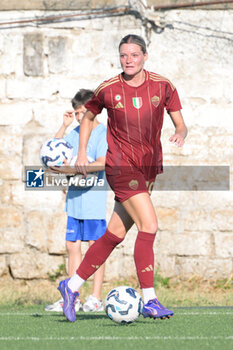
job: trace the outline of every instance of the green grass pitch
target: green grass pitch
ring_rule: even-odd
[[[25,306],[20,306],[8,308],[5,306],[0,307],[0,349],[3,350],[61,350],[74,349],[79,350],[83,349],[98,350],[132,349],[137,350],[153,349],[170,350],[190,350],[195,349],[202,350],[211,349],[215,350],[219,349],[228,350],[233,349],[233,307],[195,308],[174,308],[174,318],[163,320],[144,319],[141,315],[137,321],[129,325],[119,325],[108,319],[104,312],[100,313],[90,313],[78,312],[76,323],[69,323],[61,313],[49,312],[44,311],[42,306],[36,306],[27,307]]]

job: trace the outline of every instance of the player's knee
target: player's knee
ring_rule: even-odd
[[[80,247],[79,244],[78,244],[75,242],[70,241],[66,241],[66,247],[68,254],[76,254],[80,251]]]
[[[120,230],[119,231],[117,230],[115,231],[114,231],[113,235],[119,239],[119,242],[122,242],[124,239],[126,235],[126,233]]]
[[[140,231],[146,232],[154,234],[157,232],[158,228],[157,222],[150,222],[146,223],[142,223],[138,228],[139,232]]]
[[[125,238],[126,234],[127,233],[125,228],[121,226],[122,227],[113,227],[109,226],[108,228],[110,232],[111,232],[120,239],[124,240],[123,239]]]

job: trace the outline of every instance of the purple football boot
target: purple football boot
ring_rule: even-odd
[[[59,284],[58,290],[59,290],[62,296],[64,301],[63,306],[63,312],[67,319],[68,320],[71,322],[75,322],[76,318],[75,307],[75,303],[76,299],[79,295],[79,293],[78,292],[74,292],[74,294],[68,286],[68,282],[70,279],[69,277],[68,279],[61,281]]]
[[[173,316],[173,311],[170,310],[166,308],[159,302],[157,298],[154,299],[150,300],[149,300],[147,304],[144,304],[142,311],[142,314],[144,318],[148,317],[156,319],[162,319],[169,318]]]

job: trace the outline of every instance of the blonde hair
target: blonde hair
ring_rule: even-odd
[[[141,49],[144,55],[147,51],[146,44],[143,38],[137,35],[133,34],[130,34],[121,39],[119,46],[119,50],[120,52],[120,47],[124,44],[128,44],[130,43],[137,44]]]

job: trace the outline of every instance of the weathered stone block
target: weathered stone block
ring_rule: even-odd
[[[65,241],[66,229],[67,216],[65,212],[56,212],[49,216],[48,221],[47,236],[48,234],[48,250],[50,254],[65,254],[66,252],[66,245]]]
[[[138,231],[136,227],[136,225],[133,225],[131,229],[128,232],[125,238],[121,244],[119,246],[122,251],[123,254],[126,255],[133,255],[134,248],[135,242],[137,235]]]
[[[30,76],[43,76],[43,38],[41,34],[33,33],[28,33],[24,35],[24,71],[25,75]]]
[[[212,211],[215,209],[219,210],[219,208],[224,209],[228,209],[231,207],[232,201],[232,193],[229,191],[220,191],[216,192],[208,191],[197,191],[199,192],[194,193],[196,192],[187,193],[190,199],[189,204],[190,204],[195,208],[204,209],[208,212]]]
[[[112,7],[126,5],[129,3],[125,0],[93,0],[89,1],[85,0],[71,0],[49,1],[27,0],[22,0],[20,3],[16,0],[9,0],[0,4],[0,10],[41,10],[45,11],[70,10],[88,10],[97,8],[101,9],[107,5]]]
[[[188,156],[192,156],[192,159],[197,158],[199,159],[199,163],[203,158],[204,161],[208,155],[208,146],[207,148],[208,140],[208,135],[204,132],[195,128],[189,128],[189,132],[185,141],[184,147],[180,148],[173,144],[169,142],[168,141],[169,137],[173,134],[174,130],[171,130],[165,129],[163,133],[163,137],[166,142],[164,142],[164,146],[163,149],[165,154],[169,154],[170,155],[186,157]],[[201,144],[199,141],[200,137],[200,133],[203,133],[202,140]]]
[[[59,95],[60,95],[62,99],[66,99],[66,104],[65,108],[70,108],[71,106],[70,102],[72,97],[73,97],[80,88],[90,89],[94,89],[98,86],[100,81],[95,78],[97,77],[92,77],[92,81],[91,82],[87,81],[86,77],[82,76],[83,77],[79,77],[79,75],[81,71],[79,64],[78,66],[80,68],[75,68],[76,66],[72,69],[76,70],[76,69],[80,71],[78,72],[73,72],[74,76],[70,77],[64,77],[62,82],[63,83],[59,85]],[[62,108],[59,113],[61,113],[63,109],[64,108]],[[74,79],[76,78],[73,77],[78,76],[79,78]]]
[[[2,178],[4,180],[17,180],[21,179],[21,172],[22,168],[21,157],[18,155],[14,156],[16,157],[10,158],[6,156],[2,157],[0,157],[0,178]]]
[[[11,75],[20,74],[22,73],[22,43],[23,41],[21,33],[17,33],[13,31],[12,30],[10,34],[3,30],[1,33],[0,42],[0,59],[1,73],[2,77],[11,77]],[[6,83],[5,79],[2,81]],[[7,91],[5,91],[4,96],[6,92]]]
[[[69,68],[70,70],[71,62],[71,56],[69,53],[70,50],[68,41],[67,37],[63,37],[59,36],[54,38],[50,38],[48,41],[48,60],[49,72],[52,73],[56,73],[66,72]]]
[[[214,210],[210,212],[210,220],[212,224],[214,229],[217,230],[224,232],[226,232],[227,231],[232,233],[233,221],[233,208],[229,207],[231,208],[225,209]]]
[[[19,227],[7,228],[2,227],[0,231],[0,238],[1,242],[0,247],[0,253],[3,254],[8,254],[17,252],[21,252],[24,248],[24,244],[25,230],[24,226],[20,228]]]
[[[23,152],[23,164],[26,166],[34,166],[32,165],[38,166],[42,165],[40,161],[40,149],[42,145],[49,137],[46,135],[41,135],[34,134],[36,135],[28,135],[24,137]]]
[[[16,103],[2,103],[0,106],[0,125],[8,125],[6,126],[13,125],[24,125],[28,123],[32,118],[32,111],[31,106],[24,103],[18,102],[14,102]]]
[[[160,230],[166,230],[176,232],[179,230],[179,210],[172,208],[157,207],[156,210],[158,221],[158,226]]]
[[[176,257],[176,275],[183,277],[189,277],[194,275],[198,276],[202,276],[203,278],[210,279],[218,279],[228,277],[232,274],[232,259],[222,259],[203,257],[194,257],[190,258],[184,257]]]
[[[108,280],[116,278],[120,278],[121,274],[122,274],[123,256],[122,249],[118,248],[116,248],[111,254],[108,258],[106,263],[105,270],[105,279]]]
[[[219,232],[214,234],[215,250],[216,256],[222,258],[226,258],[230,257],[233,258],[233,234],[231,233],[223,233]]]
[[[123,254],[123,255],[119,263],[120,263],[119,268],[119,278],[123,280],[128,278],[133,277],[137,279],[137,275],[136,268],[133,256],[132,254]]]
[[[26,227],[25,244],[26,244],[39,250],[43,252],[47,252],[47,222],[45,213],[38,210],[39,211],[32,211],[27,214],[25,218],[26,222]]]
[[[217,8],[218,9],[228,9],[232,8],[232,4],[222,3],[221,5],[221,1],[216,4],[211,4],[209,5],[203,2],[203,4],[198,0],[186,0],[185,4],[182,0],[165,0],[167,1],[161,0],[157,0],[156,2],[153,0],[147,0],[147,5],[148,7],[157,8],[161,6],[161,10],[167,7],[168,10],[178,7],[177,8],[182,7],[183,4],[190,5],[191,11],[192,9],[194,13],[196,9],[212,10]],[[186,7],[187,10],[190,7]],[[196,7],[195,8],[195,4],[197,5]],[[211,3],[211,2],[212,1],[208,2]],[[201,6],[197,6],[199,5],[201,5]]]
[[[7,272],[7,264],[5,256],[0,255],[0,276],[1,276]]]
[[[206,231],[211,231],[216,228],[213,222],[209,220],[207,220],[208,215],[209,217],[209,212],[204,209],[193,209],[191,207],[189,211],[184,210],[181,217],[182,226],[184,231],[193,231],[197,232],[197,231],[201,232]]]
[[[93,58],[90,57],[90,53],[89,56],[85,57],[77,57],[73,56],[72,59],[72,72],[73,76],[77,76],[84,80],[86,78],[87,72],[87,66],[88,68],[88,74],[92,76],[93,78],[93,82],[91,82],[91,86],[89,87],[93,87],[95,90],[101,82],[101,72],[103,68],[103,65],[102,58],[97,56],[93,63]],[[112,75],[111,67],[109,66],[104,66],[106,77],[111,77]],[[95,81],[98,81],[98,83],[94,84]],[[79,88],[80,84],[78,84],[77,88]]]
[[[231,163],[229,162],[232,157],[233,141],[233,139],[232,134],[227,134],[225,131],[224,134],[219,134],[219,130],[217,128],[216,132],[213,128],[213,133],[209,138],[208,150],[210,155],[211,159],[215,160],[220,160],[227,163]],[[229,160],[229,161],[226,162],[226,160]],[[233,105],[232,108],[233,110]]]
[[[0,187],[1,199],[1,203],[5,205],[9,205],[11,202],[11,184],[7,181],[0,179]]]
[[[3,99],[6,97],[6,86],[5,79],[0,79],[0,98]]]
[[[173,257],[167,255],[166,252],[160,252],[160,250],[159,249],[156,253],[155,251],[155,272],[157,268],[159,272],[160,273],[166,277],[174,277],[176,276],[175,265],[175,256],[171,256]]]
[[[37,190],[27,191],[25,189],[25,185],[21,181],[16,183],[12,183],[12,190],[11,194],[12,198],[12,204],[15,206],[19,206],[24,208],[27,212],[33,210],[38,210],[38,208],[43,208],[43,211],[46,211],[47,215],[51,215],[55,205],[56,210],[60,209],[61,213],[64,209],[64,204],[65,196],[62,191],[35,191]]]
[[[221,131],[222,134],[223,130],[226,134],[233,131],[233,127],[230,122],[231,119],[232,103],[220,103],[216,104],[205,104],[204,106],[200,106],[195,109],[192,113],[192,116],[201,127],[206,128],[210,127],[211,125],[211,128],[216,128]],[[224,119],[222,116],[222,112],[224,108]],[[211,119],[211,124],[210,122]]]
[[[0,213],[0,218],[1,228],[14,227],[18,227],[22,225],[22,219],[23,221],[22,213],[17,209],[13,207],[2,207]]]
[[[151,198],[156,212],[157,212],[157,208],[161,207],[164,208],[168,208],[172,209],[173,208],[182,212],[183,208],[187,208],[187,206],[192,205],[193,205],[196,194],[188,191],[182,192],[184,191],[160,191],[154,190],[151,195]],[[164,174],[160,174],[156,179],[156,182],[159,181],[160,176],[162,179],[163,175]]]
[[[0,135],[1,143],[0,154],[5,155],[11,156],[16,154],[21,156],[22,155],[22,151],[23,137],[21,132],[20,131],[22,130],[13,130],[17,128],[13,127],[7,127],[5,126],[0,128]]]
[[[20,99],[24,101],[25,99],[30,100],[28,99],[39,100],[44,100],[49,101],[57,99],[57,91],[59,91],[60,84],[62,86],[61,78],[57,77],[47,78],[47,79],[39,77],[30,77],[24,78],[12,79],[7,81],[7,97],[13,99]]]
[[[45,130],[47,131],[46,135],[42,136],[44,137],[44,141],[46,141],[46,138],[53,137],[54,137],[56,133],[62,124],[63,122],[63,115],[66,110],[68,110],[72,109],[72,108],[70,101],[72,96],[74,95],[70,95],[70,100],[66,102],[68,103],[52,102],[53,103],[42,102],[34,104],[33,110],[34,114],[35,121]],[[79,124],[75,120],[72,125],[68,128],[67,129],[66,134]]]
[[[191,255],[208,256],[211,252],[212,247],[211,242],[211,238],[210,233],[200,232],[187,232],[176,234],[174,232],[166,232],[158,232],[158,244],[155,240],[155,251],[157,251],[161,254],[166,255],[182,255],[186,256]]]
[[[14,278],[25,279],[48,278],[49,274],[55,274],[61,264],[64,264],[64,258],[60,256],[56,256],[45,254],[47,253],[42,253],[36,250],[27,248],[21,252],[10,256],[10,264],[11,272]]]

